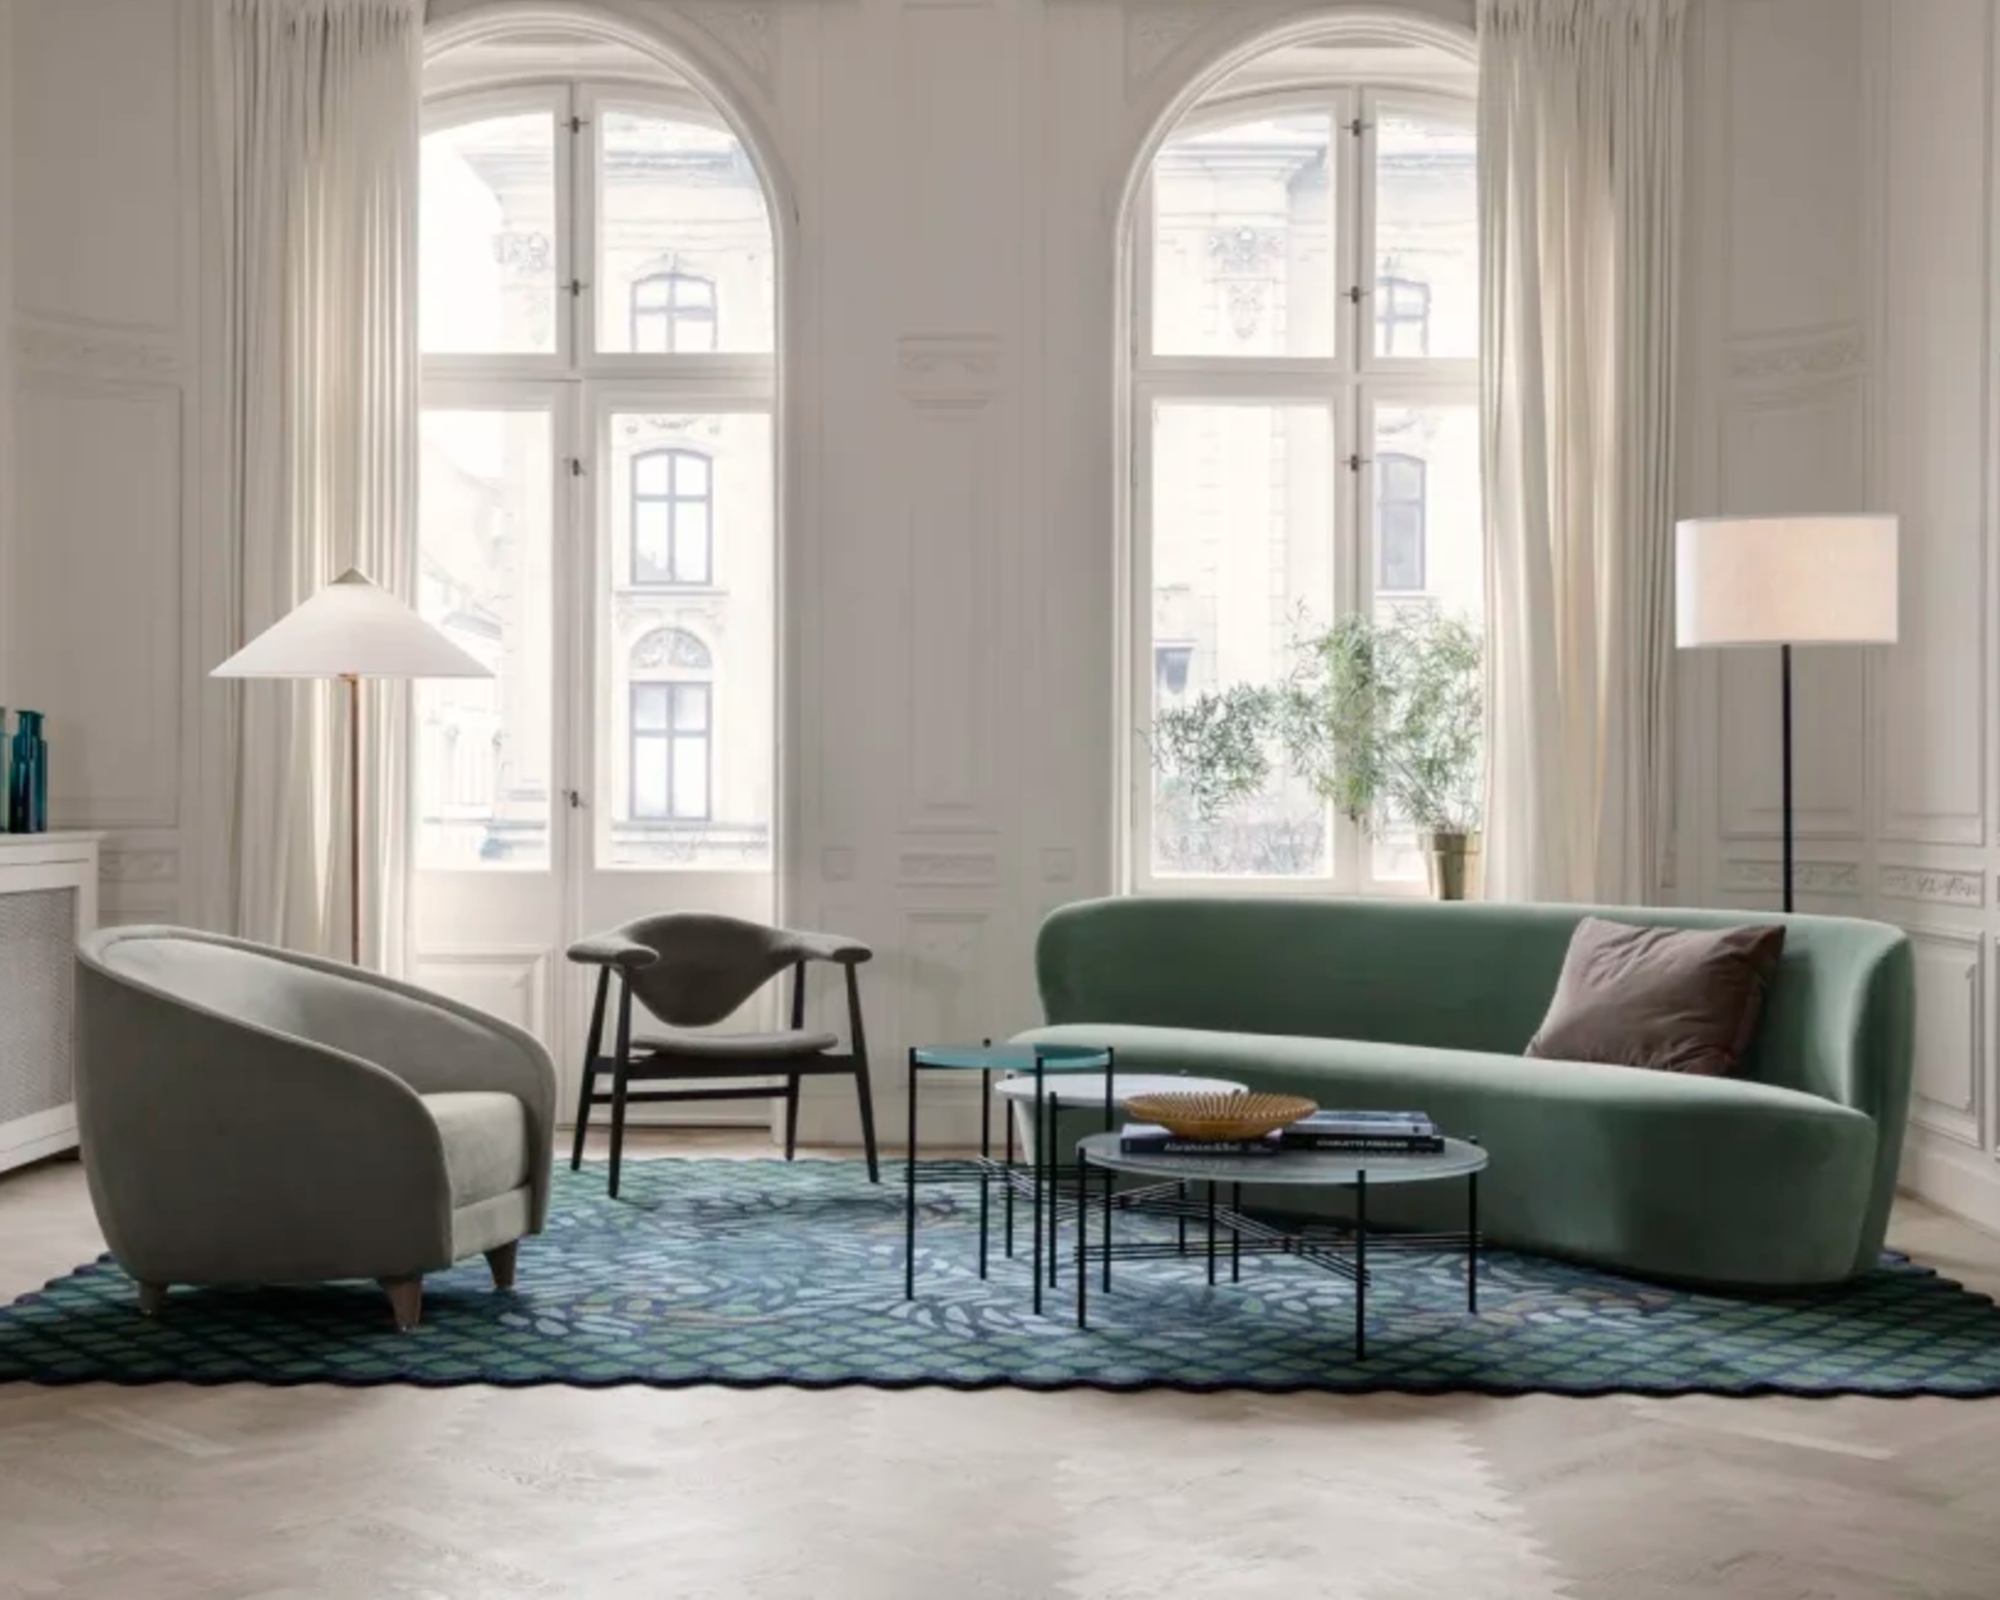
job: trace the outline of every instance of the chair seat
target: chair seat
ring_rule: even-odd
[[[435,1093],[420,1097],[440,1130],[454,1210],[510,1193],[528,1183],[531,1170],[529,1121],[526,1105],[512,1093],[482,1091]]]
[[[834,1048],[839,1041],[835,1033],[787,1030],[761,1033],[708,1034],[675,1030],[634,1039],[634,1048],[662,1056],[705,1061],[776,1061],[819,1055]]]

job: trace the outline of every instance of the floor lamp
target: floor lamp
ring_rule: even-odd
[[[493,672],[395,596],[351,568],[215,668],[211,676],[235,679],[339,679],[347,685],[349,763],[351,959],[361,964],[361,702],[360,679],[489,678]]]
[[[1780,650],[1783,839],[1783,910],[1794,910],[1794,859],[1792,649],[1794,645],[1895,643],[1898,635],[1898,519],[1883,515],[1704,518],[1678,523],[1676,547],[1677,644],[1682,648],[1777,645]]]

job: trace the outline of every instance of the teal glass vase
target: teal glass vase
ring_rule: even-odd
[[[7,782],[9,829],[16,833],[38,833],[47,831],[47,745],[42,733],[43,713],[23,710],[17,713],[17,727],[13,738]]]

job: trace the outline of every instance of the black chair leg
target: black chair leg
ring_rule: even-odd
[[[596,1058],[585,1061],[582,1071],[582,1084],[576,1116],[571,1163],[572,1172],[580,1170],[585,1148],[591,1107],[593,1103],[597,1065]]]
[[[581,1086],[576,1117],[571,1163],[572,1171],[579,1171],[584,1152],[598,1064],[602,1049],[602,1029],[611,974],[608,968],[600,971],[594,999],[581,1072]]]
[[[631,1035],[631,990],[629,982],[621,984],[620,1004],[617,1035],[617,1055],[613,1064],[614,1080],[608,1194],[615,1199],[619,1192],[627,1104]]]
[[[789,1077],[786,1095],[785,1130],[785,1159],[789,1162],[795,1159],[798,1126],[801,1080],[800,1075],[794,1074]]]
[[[870,1181],[877,1184],[880,1180],[878,1152],[870,1082],[867,1063],[864,1058],[857,1061],[854,1070],[859,1111]]]

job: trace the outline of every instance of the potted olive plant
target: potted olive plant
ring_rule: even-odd
[[[1477,894],[1482,795],[1483,677],[1481,638],[1468,622],[1424,606],[1394,607],[1379,616],[1348,615],[1323,630],[1304,630],[1294,643],[1292,673],[1282,684],[1265,687],[1240,685],[1202,694],[1157,716],[1150,739],[1155,765],[1206,821],[1264,788],[1280,755],[1317,793],[1371,833],[1396,822],[1416,828],[1434,896],[1458,900]]]

